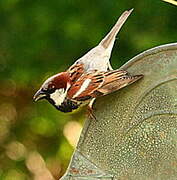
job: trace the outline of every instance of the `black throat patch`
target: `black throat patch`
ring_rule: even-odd
[[[80,105],[75,102],[71,100],[67,99],[59,106],[56,106],[57,109],[61,111],[66,113],[67,112],[71,112],[79,107],[79,106]]]
[[[70,112],[71,112],[76,109],[80,107],[79,106],[82,104],[80,103],[78,103],[69,99],[65,99],[63,103],[60,105],[59,106],[55,105],[55,102],[48,96],[46,99],[54,106],[55,106],[56,109],[60,110],[60,111],[65,113]]]

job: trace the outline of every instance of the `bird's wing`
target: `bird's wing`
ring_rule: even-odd
[[[76,61],[75,64],[83,64],[85,72],[88,72],[94,70],[103,71],[112,70],[112,68],[109,61],[114,43],[116,38],[116,36],[127,19],[133,10],[132,8],[131,10],[123,12],[121,16],[119,18],[116,23],[107,35],[103,38],[99,44],[88,52],[83,56]]]
[[[97,89],[98,90],[96,91],[100,93],[94,93],[92,95],[93,97],[97,97],[97,94],[100,94],[101,96],[106,95],[113,92],[118,90],[129,85],[142,78],[144,76],[142,75],[130,75],[127,71],[121,70],[117,70],[113,71],[107,72],[104,74],[105,76],[104,82],[101,87]]]
[[[97,71],[93,73],[83,75],[79,80],[74,83],[71,87],[68,92],[68,95],[71,99],[80,100],[80,101],[92,98],[96,98],[96,97],[105,95],[111,93],[120,89],[134,82],[143,77],[143,75],[137,75],[133,76],[129,75],[127,71],[121,70],[112,70],[114,71],[104,72],[99,72]]]
[[[95,72],[93,72],[85,74],[80,78],[72,85],[68,91],[68,97],[72,99],[77,100],[83,101],[91,98],[91,94],[94,92],[103,84],[104,80],[104,73],[100,72],[99,73]]]
[[[75,64],[71,66],[67,71],[69,74],[72,84],[78,80],[82,75],[84,73],[84,69],[83,64]]]

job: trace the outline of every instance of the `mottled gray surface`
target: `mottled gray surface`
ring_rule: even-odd
[[[74,154],[67,172],[61,180],[92,180],[99,179],[108,180],[112,179],[121,180],[177,180],[177,44],[172,44],[155,48],[145,52],[135,57],[121,68],[128,70],[131,74],[144,74],[145,78],[111,95],[99,98],[94,105],[97,121],[87,119],[84,126],[77,148]]]

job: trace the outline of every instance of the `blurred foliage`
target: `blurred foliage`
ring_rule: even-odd
[[[42,0],[0,0],[0,81],[1,85],[0,92],[0,179],[7,180],[21,180],[30,179],[41,180],[59,179],[65,171],[77,140],[80,132],[84,117],[84,113],[70,114],[61,113],[53,108],[50,104],[44,101],[36,104],[32,102],[32,96],[39,87],[43,80],[59,71],[63,71],[77,59],[98,43],[101,39],[110,29],[120,14],[127,9],[134,8],[134,11],[122,29],[116,41],[111,61],[114,68],[117,68],[131,58],[142,51],[158,45],[169,43],[177,41],[177,22],[175,18],[177,15],[177,7],[157,0],[134,1],[130,0],[119,1],[115,0],[99,0],[91,1],[87,0],[83,1],[79,0]]]

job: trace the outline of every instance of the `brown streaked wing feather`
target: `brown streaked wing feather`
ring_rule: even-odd
[[[68,92],[68,97],[76,100],[84,100],[88,98],[89,100],[89,96],[91,99],[91,94],[97,90],[102,85],[104,81],[104,77],[103,74],[105,73],[99,72],[92,72],[94,73],[89,73],[84,75],[80,78],[72,85]],[[76,93],[80,90],[83,84],[86,80],[87,80],[89,79],[91,80],[87,87],[80,93],[75,97]]]
[[[118,79],[122,79],[123,76],[128,76],[128,72],[124,70],[111,70],[113,71],[105,72],[104,75],[105,77],[103,86],[110,83],[114,81],[117,81]]]
[[[98,72],[98,71],[91,73],[86,74],[82,76],[74,83],[71,87],[68,92],[68,97],[72,98],[76,100],[84,100],[88,99],[92,97],[97,98],[95,97],[106,95],[113,92],[118,90],[138,80],[144,76],[142,75],[134,75],[136,76],[129,75],[127,71],[121,70],[112,70],[114,71],[104,72]],[[75,97],[74,96],[81,88],[83,84],[87,79],[90,79],[91,80],[88,86],[80,93]]]
[[[105,83],[98,89],[97,88],[97,92],[92,94],[93,97],[98,97],[98,92],[100,93],[99,97],[102,93],[102,95],[106,95],[113,92],[118,90],[133,83],[138,80],[142,78],[144,76],[142,75],[137,75],[133,76],[128,74],[126,71],[122,71],[122,75],[118,75],[119,72],[117,71],[118,72],[114,71],[116,72],[112,74],[108,74],[106,77]]]
[[[71,81],[73,83],[77,81],[82,75],[84,73],[84,69],[83,64],[75,64],[71,66],[67,71],[69,72]]]

